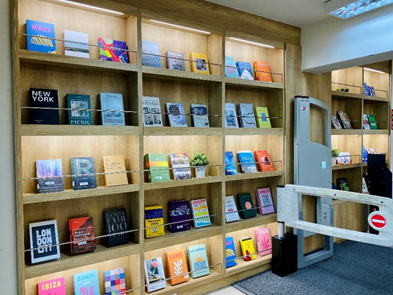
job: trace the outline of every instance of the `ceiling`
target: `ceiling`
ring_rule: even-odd
[[[206,1],[229,7],[274,20],[299,27],[305,27],[324,20],[331,17],[325,13],[324,4],[327,0],[204,0]]]

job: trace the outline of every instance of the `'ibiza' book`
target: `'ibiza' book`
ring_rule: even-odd
[[[37,284],[38,290],[38,295],[66,295],[65,281],[65,277],[62,277],[58,278],[46,281],[40,282]]]

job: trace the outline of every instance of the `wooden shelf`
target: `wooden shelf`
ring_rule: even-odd
[[[349,93],[343,92],[332,91],[332,95],[333,97],[344,98],[351,98],[362,99],[364,95],[360,94]]]
[[[358,168],[363,166],[362,163],[356,163],[356,164],[340,165],[338,165],[332,166],[332,170],[342,170],[347,169]]]
[[[389,103],[390,100],[388,98],[380,97],[373,96],[363,95],[363,99],[370,102],[375,101],[380,102],[384,102]]]
[[[108,247],[98,244],[97,244],[95,252],[75,255],[61,253],[61,256],[59,260],[39,264],[35,265],[26,265],[25,270],[25,278],[28,279],[54,273],[87,265],[105,261],[135,254],[139,254],[139,244],[135,244],[129,243],[129,244],[112,247]]]
[[[225,128],[225,135],[284,135],[284,131],[283,128]]]
[[[217,183],[222,182],[222,177],[220,176],[207,176],[209,177],[201,178],[197,178],[178,180],[173,180],[166,182],[160,182],[144,183],[143,187],[145,191],[150,190],[161,189],[179,187],[195,185],[207,184],[212,183]]]
[[[249,228],[260,226],[267,224],[272,223],[277,221],[277,214],[275,213],[270,214],[266,215],[260,215],[258,210],[257,216],[252,218],[245,219],[241,219],[238,221],[233,222],[229,223],[226,223],[226,228],[225,226],[226,233],[236,232],[237,231]]]
[[[85,136],[106,135],[139,135],[139,127],[135,126],[101,126],[93,125],[89,126],[73,125],[49,125],[21,124],[21,135],[24,136]]]
[[[241,180],[256,179],[263,178],[274,177],[283,176],[283,171],[278,170],[276,171],[267,172],[247,173],[240,173],[236,175],[226,175],[225,178],[226,181],[236,181]]]
[[[176,80],[176,81],[181,80],[193,80],[205,82],[222,82],[222,78],[221,76],[202,74],[191,72],[172,70],[167,69],[163,68],[157,68],[145,66],[142,66],[142,72],[144,77],[149,77],[165,79]]]
[[[363,134],[363,130],[361,129],[332,129],[331,131],[331,135],[359,135]]]
[[[262,266],[271,263],[272,259],[272,255],[271,254],[264,256],[259,256],[257,253],[257,258],[253,260],[249,261],[245,261],[244,259],[238,259],[237,261],[238,265],[230,268],[228,268],[227,267],[225,276],[229,276],[232,275],[249,270],[250,269]]]
[[[284,87],[282,83],[265,82],[254,80],[252,80],[229,78],[226,77],[224,80],[226,85],[228,85],[240,87],[259,88],[260,89],[284,89]]]
[[[197,135],[222,135],[222,128],[218,127],[201,128],[189,127],[185,128],[173,127],[145,127],[144,130],[144,136],[164,136]]]
[[[390,135],[390,130],[386,129],[379,129],[377,130],[363,130],[363,134],[366,135]]]

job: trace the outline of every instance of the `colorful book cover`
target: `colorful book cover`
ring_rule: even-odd
[[[225,213],[226,221],[227,223],[236,221],[240,220],[240,219],[237,207],[235,201],[234,197],[232,195],[230,196],[226,196],[225,199]]]
[[[368,154],[366,149],[363,145],[362,147],[362,161],[363,163],[367,163],[368,161]]]
[[[236,62],[236,67],[237,65],[239,75],[241,79],[252,80],[254,80],[253,75],[253,71],[250,63],[246,62]]]
[[[165,274],[164,272],[163,265],[161,257],[156,257],[158,258],[148,259],[150,260],[145,260],[145,274],[147,286],[146,287],[148,292],[152,292],[161,289],[165,288],[167,286],[165,278]]]
[[[56,41],[52,39],[47,39],[50,38],[55,38],[55,29],[54,24],[47,23],[30,20],[26,20],[26,33],[30,36],[27,36],[27,50],[31,51],[35,51],[53,54],[56,54]],[[42,38],[47,36],[48,38]]]
[[[169,202],[168,206],[169,208],[169,214],[170,222],[169,229],[172,233],[177,232],[183,231],[190,230],[190,221],[191,217],[190,212],[190,208],[189,201],[185,200],[182,200],[178,201],[173,201]]]
[[[351,162],[351,157],[349,153],[350,152],[340,152],[337,158],[337,164],[340,165],[344,165],[351,164],[352,160]]]
[[[100,49],[100,59],[104,61],[109,61],[121,63],[129,63],[128,55],[127,46],[126,42],[105,38],[99,37],[98,40],[99,45]]]
[[[210,127],[209,124],[208,113],[206,105],[198,104],[191,104],[190,106],[194,127]]]
[[[163,236],[165,235],[164,224],[163,211],[163,207],[161,206],[151,206],[149,207],[145,207],[145,226],[146,228],[145,233],[145,237],[148,238]]]
[[[68,117],[70,125],[92,125],[92,114],[90,110],[91,108],[90,99],[90,95],[67,94],[67,107],[71,110],[68,110]]]
[[[171,153],[170,156],[170,160],[172,168],[174,179],[175,180],[189,179],[192,178],[189,162],[187,155],[187,153]]]
[[[103,212],[104,222],[106,231],[106,235],[111,235],[107,237],[107,246],[110,247],[123,244],[127,244],[130,240],[130,233],[124,233],[116,235],[118,233],[125,232],[129,230],[128,223],[127,213],[125,208],[117,208],[119,209],[107,210]]]
[[[71,169],[73,176],[72,175],[73,189],[76,190],[89,189],[93,188],[97,188],[97,184],[96,180],[95,169],[94,158],[90,157],[80,157],[76,158],[72,157],[71,160]]]
[[[95,251],[96,247],[96,243],[94,238],[95,236],[94,232],[93,217],[83,217],[81,218],[69,219],[70,240],[72,243],[70,244],[71,250],[71,254],[78,254]]]
[[[74,294],[77,295],[99,295],[100,293],[99,283],[98,272],[95,268],[94,270],[86,271],[87,272],[78,273],[73,275],[74,285]]]
[[[261,172],[275,171],[275,168],[273,163],[269,154],[266,150],[256,150],[258,151],[254,151],[255,158],[257,161],[260,168]]]
[[[166,52],[167,60],[167,68],[172,70],[185,71],[184,57],[182,53],[176,52],[168,51]]]
[[[373,130],[378,129],[378,128],[375,118],[376,117],[372,114],[368,114],[368,117],[371,129]]]
[[[232,267],[237,265],[236,256],[236,252],[235,248],[234,241],[233,237],[226,237],[226,268]]]
[[[123,98],[122,94],[112,93],[100,93],[100,100],[101,110],[109,110],[107,111],[102,111],[101,114],[102,121],[102,125],[111,126],[125,126],[125,122],[124,107]]]
[[[236,63],[234,58],[233,57],[225,56],[225,76],[229,78],[239,78],[239,73],[236,67]]]
[[[337,110],[338,117],[339,117],[344,128],[345,129],[353,129],[353,125],[352,127],[349,117],[345,111],[341,110],[339,110],[338,112]]]
[[[263,215],[273,213],[275,212],[274,206],[271,193],[270,188],[266,187],[268,188],[260,188],[256,189],[257,204],[258,204],[260,214]]]
[[[47,89],[29,88],[29,94],[30,106],[38,109],[30,109],[30,124],[60,124],[59,110],[45,109],[39,109],[41,108],[59,108],[58,97],[58,90]]]
[[[250,261],[256,259],[256,257],[254,245],[252,238],[247,238],[240,240],[240,241],[242,252],[243,257],[244,255],[244,260],[246,261]]]
[[[257,124],[255,119],[255,115],[253,105],[248,103],[240,103],[237,105],[239,117],[240,127],[247,128],[257,128]]]
[[[162,68],[161,58],[158,43],[150,42],[142,40],[142,65],[144,66],[148,66],[158,68]]]
[[[210,274],[210,270],[208,262],[207,252],[205,244],[198,244],[200,245],[196,245],[187,247],[188,256],[189,260],[191,275],[193,279]]]
[[[104,272],[104,289],[105,295],[126,295],[126,290],[125,273],[124,268],[119,268],[111,270],[105,271]],[[95,294],[98,295],[100,294]]]
[[[64,44],[65,54],[67,56],[79,57],[84,58],[89,58],[88,34],[84,33],[76,32],[72,31],[64,30],[64,39],[66,40]],[[67,42],[67,41],[71,41],[72,42]]]
[[[153,97],[143,96],[143,122],[145,127],[163,127],[161,111],[160,102],[158,97]]]
[[[343,129],[338,119],[335,115],[332,115],[331,117],[332,127],[335,129]]]
[[[118,155],[120,156],[103,156],[103,164],[104,172],[109,174],[105,174],[105,182],[106,186],[110,186],[127,185],[128,183],[127,174],[125,173],[117,173],[126,171],[125,161],[123,155]]]
[[[363,114],[363,129],[370,130],[371,128],[368,116],[367,114]]]
[[[60,251],[58,233],[57,224],[56,220],[50,220],[34,223],[29,223],[30,248],[35,250],[30,250],[31,256],[31,263],[34,264],[54,260],[60,259]]]
[[[237,154],[239,162],[241,165],[242,173],[256,173],[257,171],[255,164],[255,162],[251,151],[239,151]]]
[[[176,285],[183,282],[188,282],[189,278],[187,263],[185,252],[183,249],[173,251],[165,253],[167,269],[168,271],[168,276],[170,277],[169,281],[170,285]]]
[[[267,107],[255,107],[255,112],[257,119],[257,124],[258,128],[272,128],[270,118]]]
[[[337,181],[337,188],[344,191],[349,191],[349,186],[347,181],[346,178],[339,178],[335,181]]]
[[[225,127],[228,128],[239,128],[238,121],[238,119],[236,109],[234,103],[225,103]]]
[[[239,207],[240,208],[239,210],[240,216],[244,219],[251,218],[256,216],[256,211],[254,206],[252,197],[250,193],[242,193],[237,195]]]
[[[204,54],[192,52],[190,54],[192,72],[204,74],[210,74],[209,66],[207,56]]]
[[[163,182],[170,181],[170,176],[169,169],[165,169],[165,168],[169,168],[168,164],[167,155],[165,154],[146,154],[145,157],[145,163],[146,169],[149,169],[148,173],[149,181],[152,182]]]
[[[65,281],[65,277],[62,277],[58,278],[46,281],[40,282],[37,284],[38,290],[38,295],[66,295]]]
[[[197,228],[203,227],[212,225],[211,224],[211,222],[209,214],[208,207],[206,200],[207,199],[200,199],[196,200],[192,200],[191,202],[192,214],[194,223],[194,227]]]
[[[272,246],[270,229],[266,227],[265,228],[261,228],[256,230],[257,252],[258,251],[259,256],[264,256],[272,253]]]
[[[272,82],[272,78],[269,64],[265,61],[254,61],[253,64],[253,68],[254,66],[256,80],[266,82]]]
[[[166,107],[170,124],[171,127],[188,127],[187,124],[186,118],[184,114],[185,114],[184,108],[182,103],[172,103],[168,102],[167,104],[166,102]]]
[[[237,168],[235,164],[233,152],[231,151],[225,151],[225,175],[236,175],[237,173]]]
[[[37,184],[38,193],[42,193],[57,192],[64,190],[63,182],[62,163],[61,159],[51,159],[47,160],[36,160],[36,174],[38,179]]]

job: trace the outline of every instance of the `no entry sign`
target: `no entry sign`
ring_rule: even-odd
[[[384,228],[386,226],[387,222],[385,217],[380,212],[376,211],[371,213],[368,218],[368,223],[369,221],[370,226],[376,230],[380,230]]]

